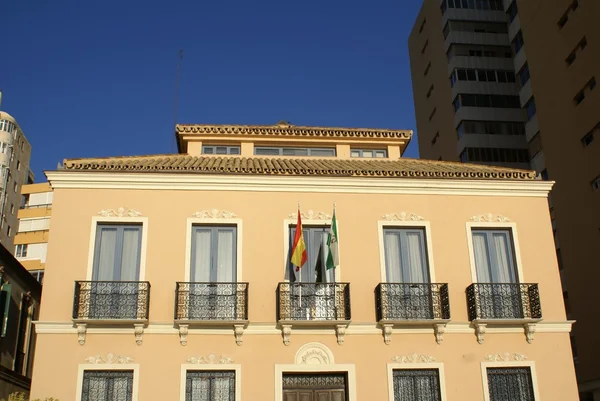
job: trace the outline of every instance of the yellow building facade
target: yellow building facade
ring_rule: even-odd
[[[413,134],[409,131],[368,129],[301,127],[282,122],[274,126],[177,125],[179,155],[170,155],[66,160],[60,170],[46,172],[54,193],[43,307],[35,329],[38,335],[31,396],[76,400],[271,400],[275,401],[438,400],[551,400],[573,400],[578,397],[569,339],[572,321],[566,320],[547,204],[551,182],[535,179],[535,172],[495,167],[406,159],[400,157]],[[297,221],[299,203],[308,260],[297,274],[290,265],[290,251]],[[338,230],[339,266],[329,270],[322,267],[335,204]]]

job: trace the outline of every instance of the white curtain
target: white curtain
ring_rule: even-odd
[[[233,276],[234,266],[234,232],[230,229],[221,230],[219,228],[217,238],[217,270],[213,276],[215,277],[217,282],[234,282],[235,280]]]
[[[212,237],[210,229],[206,229],[194,228],[194,241],[192,251],[192,265],[191,276],[190,278],[192,282],[210,282],[211,252],[211,247]]]
[[[140,247],[139,248],[141,231],[140,228],[124,228],[123,235],[123,245],[121,265],[121,274],[120,281],[139,281],[139,271],[138,266]]]
[[[492,282],[491,269],[489,264],[488,253],[488,249],[486,237],[486,233],[473,233],[473,242],[474,254],[476,269],[477,281],[480,283],[488,283]]]
[[[186,397],[186,401],[214,401],[209,398],[210,396],[210,380],[207,378],[200,378],[196,377],[191,379],[192,383],[191,384],[190,398]]]
[[[230,389],[231,383],[230,378],[222,377],[211,378],[203,377],[196,377],[187,380],[191,380],[191,388],[190,397],[186,397],[186,401],[230,401]]]
[[[115,262],[117,234],[117,229],[115,228],[101,227],[99,233],[100,238],[98,244],[99,250],[97,255],[96,274],[95,280],[102,281],[111,281],[115,280],[115,271],[114,266]]]
[[[398,283],[402,282],[401,271],[400,246],[400,233],[384,230],[384,243],[386,267],[387,282],[394,283]]]
[[[495,261],[496,267],[495,272],[497,277],[494,277],[494,282],[505,283],[511,283],[515,281],[514,279],[512,265],[510,258],[508,238],[507,237],[507,233],[493,233],[493,239],[495,251]]]
[[[427,281],[426,264],[424,258],[424,249],[422,236],[422,232],[408,231],[406,233],[406,245],[403,250],[406,254],[405,260],[407,260],[403,267],[403,282],[412,283],[423,283]]]

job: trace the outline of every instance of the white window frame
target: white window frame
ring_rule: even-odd
[[[111,224],[142,224],[142,233],[140,252],[139,281],[145,281],[147,244],[148,234],[148,217],[111,217],[95,216],[91,218],[90,236],[88,262],[88,266],[86,276],[86,280],[90,281],[93,280],[93,274],[96,239],[98,224],[106,223]]]
[[[181,367],[180,394],[180,401],[185,401],[186,384],[187,374],[187,370],[194,371],[234,371],[235,375],[235,401],[242,401],[241,380],[241,364],[182,364]]]
[[[524,283],[525,281],[522,269],[521,257],[516,223],[512,222],[467,222],[466,225],[467,240],[471,272],[472,283],[477,283],[477,276],[474,253],[473,238],[473,229],[491,229],[489,230],[497,229],[504,230],[508,229],[511,233],[513,249],[516,267],[517,279],[517,283]]]
[[[85,371],[110,370],[129,370],[133,371],[132,401],[138,401],[139,375],[139,364],[79,364],[78,369],[78,376],[76,389],[77,393],[75,399],[77,401],[82,401],[83,380]]]
[[[275,364],[275,401],[283,401],[283,373],[326,373],[331,372],[342,373],[346,373],[347,380],[346,384],[348,393],[347,396],[348,401],[357,401],[355,364],[333,364],[325,365],[319,364],[315,365],[305,364]]]
[[[283,264],[284,278],[282,281],[288,282],[290,278],[285,279],[290,262],[288,258],[290,250],[290,226],[297,225],[297,219],[285,219],[283,223],[283,236],[284,240],[283,253]],[[331,219],[324,220],[306,219],[302,219],[302,227],[318,227],[327,226],[331,227],[332,221]],[[335,281],[340,283],[341,279],[342,253],[340,250],[338,256],[339,265],[334,269]],[[338,233],[340,230],[340,220],[336,219]],[[306,268],[306,263],[302,268]]]
[[[384,229],[387,228],[412,228],[423,229],[425,233],[424,237],[425,241],[427,260],[429,271],[429,277],[430,283],[436,283],[433,253],[433,245],[431,237],[431,225],[429,221],[404,221],[384,220],[380,220],[377,222],[378,226],[378,232],[379,250],[380,266],[381,282],[386,284],[387,280],[385,254]]]
[[[533,361],[505,361],[503,362],[482,362],[481,365],[482,381],[484,397],[484,401],[490,401],[489,387],[487,371],[487,368],[510,368],[512,367],[529,368],[531,376],[533,390],[534,396],[535,401],[542,400],[539,396],[539,392],[537,382],[537,377],[536,373],[535,364]]]
[[[201,218],[193,217],[187,219],[186,224],[185,264],[185,268],[184,281],[189,283],[191,275],[191,260],[192,240],[193,226],[218,226],[235,225],[236,227],[236,279],[237,283],[242,281],[242,243],[243,239],[242,220],[238,218]]]
[[[427,369],[437,369],[438,371],[440,390],[441,401],[446,401],[446,394],[444,370],[444,363],[388,363],[387,366],[388,388],[388,397],[389,401],[394,401],[393,371],[396,370]]]
[[[388,158],[388,153],[387,149],[381,148],[372,148],[374,149],[366,148],[351,148],[350,150],[350,154],[352,158],[356,158],[357,159],[361,158],[374,159],[383,159]],[[362,154],[366,151],[370,151],[375,153],[378,152],[383,152],[383,157],[379,157],[375,156],[371,157],[366,157]],[[359,156],[352,156],[352,152],[359,152]]]

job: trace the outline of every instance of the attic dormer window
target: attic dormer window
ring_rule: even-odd
[[[336,152],[335,148],[321,148],[287,147],[254,147],[254,155],[273,156],[301,156],[324,157],[332,157],[336,156]]]

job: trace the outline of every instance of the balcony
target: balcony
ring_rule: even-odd
[[[377,320],[383,331],[385,344],[390,344],[393,327],[412,326],[432,326],[438,343],[442,342],[445,327],[450,318],[448,284],[428,283],[380,283],[375,290]]]
[[[535,324],[542,319],[541,307],[538,288],[538,284],[494,283],[477,283],[469,286],[466,291],[468,308],[468,316],[475,329],[479,344],[483,342],[487,325],[509,326],[520,325],[524,326],[527,342],[532,343],[535,331]]]
[[[143,329],[148,322],[148,317],[150,297],[150,283],[146,281],[141,282],[125,281],[76,281],[75,286],[73,310],[73,322],[77,325],[78,338],[81,345],[85,344],[85,338],[88,325],[102,325],[106,326],[125,325],[133,325],[137,343],[141,346]]]
[[[180,343],[186,346],[189,327],[210,327],[215,328],[232,327],[237,344],[241,346],[243,332],[248,324],[248,283],[193,282],[176,282],[175,324],[179,327]]]
[[[278,284],[277,291],[277,317],[278,323],[282,330],[284,344],[289,345],[292,327],[318,327],[335,328],[338,343],[343,345],[345,330],[351,321],[350,294],[350,283],[293,283],[283,282]]]

